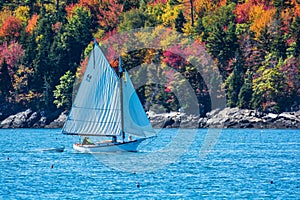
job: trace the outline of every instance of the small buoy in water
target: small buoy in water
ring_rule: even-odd
[[[273,184],[273,180],[272,181],[271,179],[270,184]]]
[[[136,187],[139,188],[140,186],[138,180],[136,183]]]
[[[52,168],[53,168],[53,164],[49,167]]]
[[[8,160],[11,158],[7,157],[7,161]]]
[[[136,174],[136,171],[133,171],[133,174]]]

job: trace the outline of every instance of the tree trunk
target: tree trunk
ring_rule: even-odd
[[[191,14],[190,12],[191,16],[191,24],[193,28],[194,25],[194,5],[193,4],[194,0],[190,0],[190,8]]]

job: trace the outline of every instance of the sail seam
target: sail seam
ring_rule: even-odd
[[[122,109],[108,109],[94,108],[90,108],[84,107],[74,106],[73,108],[77,109],[75,108],[77,108],[89,110],[117,110],[117,111]]]
[[[78,121],[82,122],[95,123],[101,124],[102,123],[112,123],[117,124],[121,122],[103,122],[93,121],[79,120],[73,119],[69,119],[69,121]]]
[[[101,134],[103,135],[99,134],[87,134],[72,132],[65,132],[67,131],[63,132],[63,134],[68,135],[73,135],[88,136],[95,136],[108,137],[115,136],[119,136],[122,134],[110,134],[112,135],[108,134]]]

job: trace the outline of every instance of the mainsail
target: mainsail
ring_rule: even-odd
[[[156,134],[155,133],[145,113],[142,105],[137,95],[127,72],[122,73],[124,77],[122,80],[122,90],[123,98],[120,95],[120,79],[112,68],[98,45],[95,44],[91,54],[89,60],[85,73],[70,112],[63,129],[63,134],[84,135],[107,136],[119,136],[122,132],[122,122],[121,117],[123,116],[123,125],[125,133],[132,134],[141,137],[145,137]],[[121,99],[123,99],[123,105],[121,106]],[[123,115],[121,113],[121,107],[123,108]]]
[[[97,44],[95,44],[91,54],[89,60],[86,70],[70,112],[63,129],[63,133],[67,134],[88,135],[102,135],[113,136],[121,134],[121,120],[120,95],[119,88],[120,82],[118,77],[115,72],[111,67],[100,48]]]

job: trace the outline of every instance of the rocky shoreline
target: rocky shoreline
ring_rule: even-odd
[[[226,108],[224,109],[216,109],[206,114],[206,117],[202,117],[195,115],[188,115],[184,113],[175,112],[159,114],[148,112],[148,116],[154,128],[281,128],[300,129],[300,110],[296,112],[284,112],[279,114],[269,113],[265,113],[253,110],[234,108]],[[1,121],[0,128],[61,128],[66,120],[68,113],[67,111],[62,112],[58,111],[53,113],[37,112],[33,112],[30,108],[28,110],[12,115]]]

